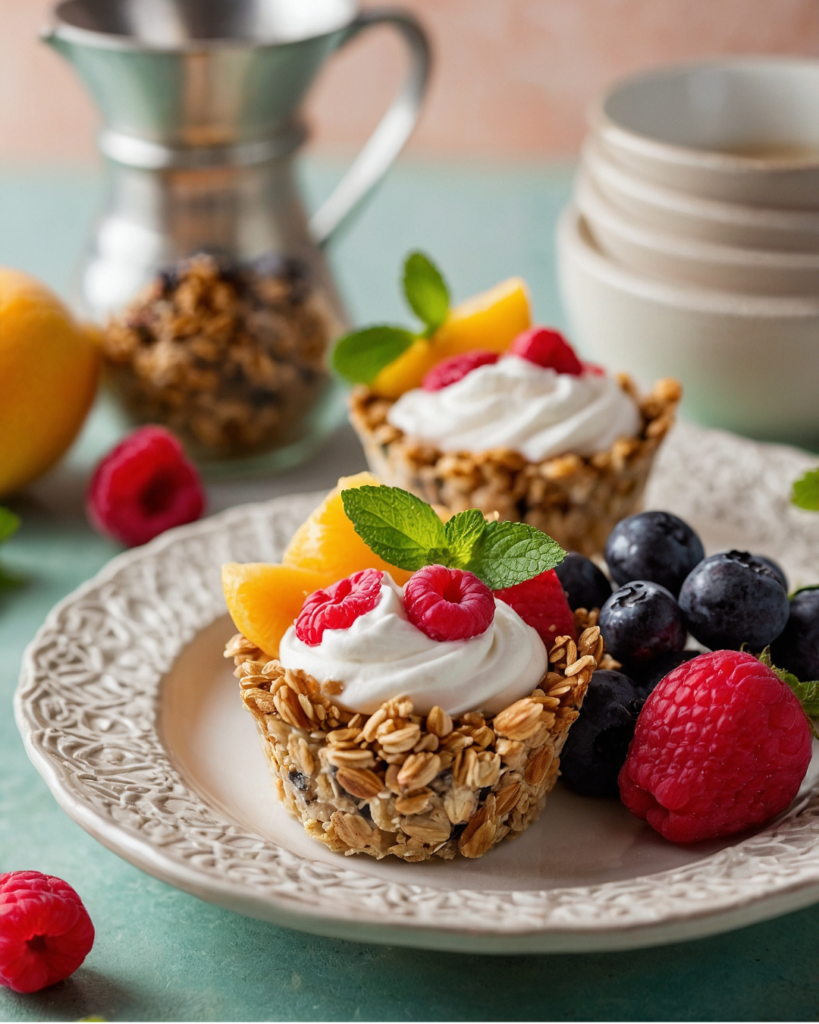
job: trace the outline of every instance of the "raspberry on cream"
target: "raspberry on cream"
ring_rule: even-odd
[[[357,618],[348,629],[326,629],[319,645],[309,646],[297,638],[294,626],[288,629],[280,643],[279,657],[284,669],[301,669],[321,683],[335,681],[344,687],[337,701],[348,709],[371,715],[390,698],[408,696],[418,714],[427,714],[436,704],[452,716],[477,709],[493,715],[533,690],[544,675],[549,660],[541,637],[507,604],[496,600],[494,619],[482,634],[464,640],[434,641],[408,620],[403,604],[401,590],[386,572],[382,580],[380,599],[374,608]]]
[[[585,457],[607,449],[620,437],[637,435],[642,424],[638,407],[611,376],[588,372],[578,375],[560,373],[514,355],[507,355],[496,363],[479,367],[453,384],[434,392],[416,388],[404,393],[390,408],[386,420],[410,437],[433,444],[445,452],[463,451],[480,452],[502,447],[515,450],[534,463],[571,452]]]

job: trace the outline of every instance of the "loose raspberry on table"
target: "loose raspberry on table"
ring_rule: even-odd
[[[495,614],[495,603],[492,590],[471,572],[439,565],[428,565],[414,573],[404,588],[404,605],[408,620],[433,640],[444,641],[467,639],[480,635],[486,631],[492,622]]]
[[[168,430],[157,426],[145,426],[134,431],[101,460],[92,477],[87,496],[87,511],[92,524],[103,533],[129,546],[142,545],[170,528],[197,520],[204,510],[205,496],[198,472],[185,455],[181,444]]]
[[[562,584],[555,570],[549,570],[533,578],[507,588],[494,591],[494,596],[510,605],[526,623],[536,629],[547,648],[551,648],[556,637],[569,635],[572,639],[577,639],[574,617]]]
[[[374,609],[379,602],[383,572],[371,568],[354,573],[324,589],[318,590],[307,597],[295,624],[296,637],[311,647],[321,644],[326,629],[347,629],[361,616]]]
[[[572,348],[560,332],[545,327],[532,327],[517,336],[510,349],[511,353],[543,367],[553,369],[558,373],[579,376],[584,373],[584,367]]]
[[[749,653],[723,650],[703,654],[675,669],[657,685],[640,714],[628,756],[619,776],[620,797],[627,807],[672,842],[689,842],[726,836],[766,822],[790,806],[806,773],[811,757],[811,734],[808,720],[796,696],[777,674]]]
[[[494,364],[499,360],[499,354],[483,350],[475,350],[463,354],[454,356],[444,360],[432,368],[423,378],[422,387],[429,391],[437,391],[456,383],[481,366]]]
[[[0,984],[20,993],[32,993],[61,981],[70,976],[82,963],[92,947],[94,939],[94,927],[80,897],[70,885],[61,879],[34,871],[15,871],[0,874]]]

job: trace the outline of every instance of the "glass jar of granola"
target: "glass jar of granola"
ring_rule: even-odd
[[[162,423],[175,432],[199,462],[241,459],[246,468],[255,456],[263,466],[271,465],[270,456],[284,453],[286,463],[297,462],[310,438],[327,432],[317,421],[328,416],[335,390],[325,361],[329,343],[343,329],[337,309],[328,301],[326,290],[313,279],[315,271],[304,260],[272,254],[244,262],[202,252],[162,270],[125,308],[110,317],[102,334],[107,381],[132,421]]]

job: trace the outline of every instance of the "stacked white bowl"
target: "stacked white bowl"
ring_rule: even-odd
[[[576,341],[586,356],[630,372],[645,384],[660,376],[678,376],[687,391],[684,409],[691,418],[758,437],[814,445],[819,441],[819,61],[758,58],[729,60],[663,70],[621,82],[593,107],[571,206],[563,213],[557,237],[561,291]]]

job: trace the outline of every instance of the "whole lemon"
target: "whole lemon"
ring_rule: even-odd
[[[77,435],[95,396],[99,372],[99,350],[93,335],[77,323],[63,303],[39,281],[17,270],[0,267],[0,496],[23,487],[38,477],[59,460]]]

